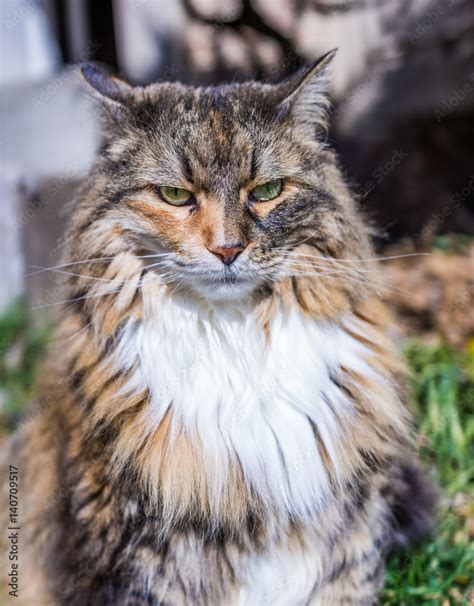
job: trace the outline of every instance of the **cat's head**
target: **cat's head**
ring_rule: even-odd
[[[96,193],[84,203],[91,217],[88,223],[106,221],[129,240],[130,249],[141,255],[157,255],[152,269],[176,285],[182,285],[209,299],[242,298],[265,285],[270,285],[290,274],[291,252],[303,243],[314,248],[318,254],[330,257],[356,256],[361,234],[354,206],[339,174],[333,154],[326,145],[328,67],[335,52],[331,52],[282,83],[271,85],[253,82],[205,88],[195,88],[176,83],[154,84],[145,88],[131,86],[88,65],[83,67],[83,75],[105,108],[105,139],[95,171]]]

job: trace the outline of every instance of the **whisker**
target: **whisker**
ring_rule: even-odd
[[[116,280],[113,278],[106,278],[77,273],[70,272],[62,270],[56,269],[51,269],[49,270],[59,274],[72,276],[93,280],[105,282],[112,282]],[[126,281],[128,282],[132,282],[131,279],[130,281]]]
[[[43,309],[61,305],[65,305],[79,301],[108,296],[121,292],[123,285],[130,283],[134,283],[134,281],[121,281],[120,286],[115,289],[104,292],[96,293],[89,293],[83,296],[73,298],[33,307],[32,310]],[[146,287],[154,287],[172,282],[180,276],[173,272],[166,272],[162,275],[157,275],[156,279],[151,282],[144,284],[142,282],[136,285],[137,291]]]
[[[336,278],[344,274],[346,278],[364,285],[370,284],[375,288],[380,287],[388,291],[395,293],[400,293],[411,297],[412,293],[387,282],[381,279],[370,279],[364,280],[362,276],[355,275],[349,272],[345,272],[341,270],[340,272],[293,272],[286,274],[279,274],[288,277],[306,277],[321,278],[325,277],[330,278]],[[339,275],[333,275],[337,273]]]
[[[66,263],[59,265],[51,267],[45,267],[33,265],[29,266],[38,270],[38,271],[28,273],[26,276],[27,277],[39,274],[45,272],[60,269],[67,267],[83,264],[116,259],[118,255],[114,255],[116,256],[101,257],[86,259],[78,261]],[[156,254],[144,255],[133,255],[134,259],[156,258],[162,256],[172,256],[174,253],[154,253]]]
[[[380,261],[387,261],[397,259],[414,257],[425,256],[430,256],[430,253],[408,253],[383,257],[377,257],[361,259],[350,259],[344,258],[340,259],[331,257],[327,257],[319,255],[313,255],[305,253],[300,253],[293,251],[283,250],[280,254],[285,254],[286,256],[290,256],[313,259],[320,261],[331,263],[366,263]]]
[[[115,282],[117,278],[106,278],[97,276],[93,276],[85,274],[76,273],[54,268],[50,268],[47,270],[63,275],[67,275],[86,279],[104,282]],[[156,263],[144,266],[144,268],[150,268],[159,266],[161,264],[165,263],[164,260]],[[135,280],[124,280],[120,283],[126,284],[135,282]]]
[[[317,263],[308,262],[304,261],[300,262],[296,261],[291,261],[286,265],[282,265],[282,267],[310,268],[319,269],[326,271],[336,272],[343,271],[352,271],[356,273],[378,273],[381,271],[378,269],[370,269],[352,268],[343,266],[338,268],[337,269],[337,265],[334,269],[328,269],[329,266],[320,265]]]
[[[116,289],[116,290],[104,293],[98,293],[90,294],[61,301],[57,301],[46,305],[35,306],[31,309],[35,310],[44,309],[51,307],[73,303],[78,301],[90,299],[94,298],[98,298],[110,295],[120,291],[122,289]]]
[[[92,326],[93,322],[94,321],[90,321],[89,323],[78,331],[71,335],[62,339],[58,339],[54,341],[57,343],[61,343],[66,342],[76,337],[87,329]]]

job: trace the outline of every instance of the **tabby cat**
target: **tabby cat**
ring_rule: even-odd
[[[276,86],[254,82],[199,88],[169,82],[136,88],[87,64],[82,75],[103,108],[104,141],[96,162],[71,211],[67,258],[56,270],[67,275],[64,307],[51,356],[42,374],[40,397],[7,447],[5,461],[20,471],[20,603],[78,606],[205,605],[367,605],[377,603],[384,576],[384,558],[388,551],[420,537],[430,527],[432,492],[417,463],[404,391],[405,371],[390,342],[390,318],[378,293],[384,285],[370,246],[370,232],[342,178],[334,152],[327,146],[328,82],[332,52]]]

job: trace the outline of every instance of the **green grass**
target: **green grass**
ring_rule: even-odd
[[[19,302],[10,307],[0,318],[0,430],[4,433],[12,430],[17,424],[28,401],[31,397],[36,379],[39,361],[43,358],[48,339],[51,331],[43,326],[37,326],[32,322],[26,306]]]
[[[469,539],[469,525],[473,525],[474,433],[474,352],[458,353],[444,345],[428,346],[412,341],[406,348],[406,357],[412,372],[412,406],[419,424],[420,438],[420,453],[430,473],[441,489],[438,527],[433,540],[427,542],[406,553],[393,555],[388,561],[386,583],[382,604],[398,606],[425,604],[429,606],[467,604],[472,591],[469,581],[473,574],[474,551]]]
[[[456,233],[445,234],[436,236],[433,242],[433,248],[448,253],[452,253],[465,254],[473,241],[473,237],[466,234]]]
[[[406,553],[392,555],[388,560],[386,584],[381,603],[391,606],[442,605],[468,604],[469,582],[474,572],[472,565],[474,550],[469,547],[468,524],[472,527],[474,512],[472,506],[473,491],[474,393],[474,347],[468,352],[456,352],[445,345],[427,346],[413,340],[406,346],[405,355],[412,372],[412,407],[418,420],[420,435],[420,452],[429,472],[442,491],[439,515],[439,524],[434,538]],[[33,325],[24,305],[20,304],[12,307],[0,321],[0,395],[2,402],[0,413],[0,425],[4,433],[12,430],[32,393],[39,363],[44,354],[50,331]]]

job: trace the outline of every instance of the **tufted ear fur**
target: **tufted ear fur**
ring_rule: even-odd
[[[302,69],[280,85],[283,89],[283,97],[278,106],[278,117],[291,116],[302,133],[314,135],[315,131],[328,130],[328,113],[330,102],[328,91],[331,74],[330,66],[336,53],[336,48]]]
[[[127,104],[134,98],[134,88],[122,80],[108,74],[94,65],[85,63],[81,67],[81,73],[88,85],[92,93],[102,104],[112,117],[119,121],[128,113]]]

